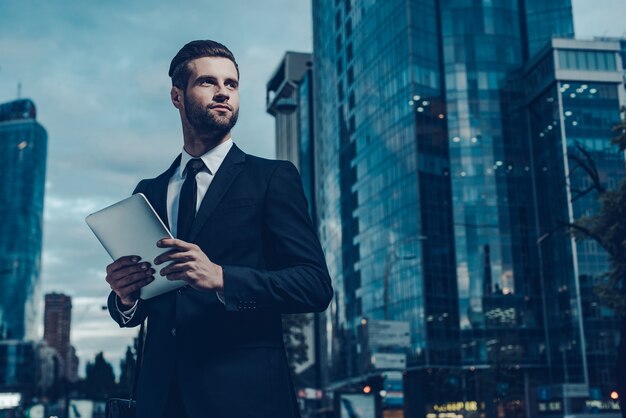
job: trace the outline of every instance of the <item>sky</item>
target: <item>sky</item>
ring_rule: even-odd
[[[231,0],[219,2],[212,0],[164,1],[150,0],[87,0],[71,2],[67,0],[0,0],[0,104],[15,99],[21,82],[21,96],[33,99],[38,109],[38,119],[48,132],[48,152],[44,223],[42,294],[57,291],[73,297],[72,341],[81,360],[80,369],[100,351],[117,367],[136,330],[119,328],[102,308],[109,292],[104,270],[111,260],[83,221],[86,215],[129,196],[139,179],[156,176],[167,168],[183,146],[179,117],[169,100],[170,80],[167,75],[170,60],[185,43],[194,39],[215,39],[227,45],[237,58],[241,73],[240,88],[241,103],[239,120],[232,137],[245,152],[269,158],[274,156],[274,121],[265,111],[265,86],[286,51],[312,51],[311,0]],[[597,36],[626,36],[626,0],[573,0],[576,37],[585,39]],[[43,334],[43,298],[40,329]]]

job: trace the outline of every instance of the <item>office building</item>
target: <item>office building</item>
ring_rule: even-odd
[[[292,52],[287,52],[273,74],[266,88],[266,111],[275,118],[276,158],[291,161],[298,169],[302,177],[305,194],[309,203],[309,209],[313,222],[316,222],[314,193],[313,126],[312,55],[308,53]]]
[[[55,352],[43,342],[11,340],[1,340],[0,345],[0,392],[4,394],[12,393],[19,394],[20,399],[25,403],[29,403],[33,397],[42,397],[46,391],[52,387],[59,375],[58,359]]]
[[[495,292],[514,294],[513,262],[506,177],[495,175],[493,167],[503,160],[499,83],[513,69],[522,65],[524,52],[533,49],[527,41],[539,42],[542,16],[538,2],[528,2],[524,10],[516,1],[506,5],[488,3],[478,6],[463,1],[395,1],[385,2],[315,1],[313,6],[315,65],[319,88],[316,96],[318,177],[322,180],[318,192],[320,232],[336,281],[334,335],[339,338],[332,352],[347,359],[345,377],[355,373],[352,338],[362,316],[383,318],[384,304],[381,279],[389,269],[388,319],[410,321],[413,342],[410,363],[424,366],[488,362],[486,341],[493,339],[482,303]],[[559,16],[571,20],[571,8],[564,2]],[[561,35],[571,35],[571,22],[549,27],[566,29]],[[477,344],[458,353],[459,344]],[[546,42],[554,33],[546,32],[542,36]]]
[[[0,105],[0,182],[0,217],[3,221],[0,225],[0,281],[2,285],[0,292],[0,335],[5,338],[14,339],[35,339],[38,321],[37,306],[40,295],[40,284],[43,208],[47,147],[47,135],[45,129],[36,121],[36,109],[34,103],[27,99],[22,99]]]
[[[298,169],[302,178],[304,191],[309,207],[309,211],[313,224],[317,223],[315,195],[315,179],[313,105],[313,67],[312,54],[288,51],[275,70],[267,84],[266,106],[267,112],[275,118],[276,158],[291,161]],[[303,328],[304,341],[307,346],[307,360],[295,367],[295,385],[301,402],[303,415],[308,416],[319,408],[319,399],[325,376],[326,355],[323,349],[325,337],[326,313],[304,314],[306,324]]]
[[[374,320],[409,324],[410,342],[407,352],[404,408],[410,416],[456,412],[514,416],[536,403],[535,388],[558,387],[563,392],[589,393],[589,362],[607,362],[614,347],[605,340],[602,355],[585,351],[584,301],[574,289],[582,259],[559,242],[546,249],[545,226],[541,226],[547,210],[568,210],[567,201],[546,200],[559,178],[565,189],[563,156],[551,150],[550,164],[561,164],[558,176],[553,168],[550,186],[539,181],[538,161],[540,149],[531,142],[535,124],[530,113],[540,108],[536,97],[545,90],[533,90],[525,83],[540,55],[559,49],[608,50],[617,58],[620,45],[568,44],[574,36],[570,0],[497,2],[391,0],[385,1],[317,0],[313,2],[314,40],[316,201],[320,236],[334,282],[335,296],[329,311],[328,342],[331,388],[339,390],[377,371],[360,360],[363,347],[360,328]],[[599,78],[590,61],[583,61],[582,67],[565,72],[549,67],[542,67],[538,80],[556,85],[571,78],[577,90]],[[606,106],[606,115],[585,119],[594,128],[584,134],[586,140],[610,137],[610,126],[618,121],[620,99],[612,96],[597,103]],[[588,275],[595,275],[606,266],[606,256],[584,256]],[[547,272],[563,261],[558,274],[569,283],[567,297]],[[615,166],[621,157],[616,154],[607,160],[606,179],[620,175]],[[617,90],[615,69],[607,67],[613,96]],[[592,210],[591,194],[578,202]],[[450,409],[450,401],[463,401],[463,409]],[[582,135],[571,130],[572,142]],[[582,104],[597,109],[595,101]],[[561,296],[562,309],[554,302]]]
[[[45,294],[44,327],[44,339],[50,347],[56,349],[61,360],[62,375],[71,381],[75,381],[77,378],[78,361],[74,349],[70,343],[71,320],[72,304],[71,297],[63,294],[55,293]]]
[[[536,205],[540,275],[543,288],[546,357],[550,382],[568,385],[579,384],[582,389],[579,398],[606,401],[616,388],[616,351],[619,321],[614,312],[606,308],[594,293],[594,286],[601,282],[610,265],[607,253],[593,240],[575,241],[562,226],[595,213],[600,208],[599,191],[603,189],[615,189],[626,174],[623,155],[610,140],[613,135],[610,129],[620,120],[620,107],[626,105],[626,92],[623,86],[620,43],[613,41],[581,41],[566,39],[553,39],[526,66],[523,79],[529,126],[529,138]],[[568,404],[569,413],[581,413]]]

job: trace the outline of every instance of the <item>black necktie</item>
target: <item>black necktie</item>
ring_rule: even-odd
[[[197,189],[196,176],[198,172],[202,170],[205,166],[202,160],[197,158],[193,158],[187,163],[186,170],[186,177],[181,190],[179,202],[177,225],[177,238],[184,240],[187,240],[193,221],[195,217],[197,201]]]

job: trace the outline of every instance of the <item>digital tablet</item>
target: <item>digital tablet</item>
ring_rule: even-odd
[[[170,281],[165,277],[158,274],[159,270],[163,268],[168,264],[155,266],[153,262],[156,257],[172,249],[166,248],[158,248],[156,242],[163,238],[172,238],[171,234],[143,194],[139,193],[87,216],[86,222],[110,256],[115,260],[123,256],[134,255],[141,257],[140,262],[149,262],[155,271],[155,280],[142,288],[140,292],[140,299],[149,299],[169,291],[185,286],[187,282],[181,281]]]

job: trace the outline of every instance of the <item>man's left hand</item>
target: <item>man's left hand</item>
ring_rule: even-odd
[[[160,248],[172,248],[172,250],[159,256],[154,260],[154,264],[157,265],[170,261],[175,262],[160,270],[160,275],[165,277],[169,280],[183,280],[196,290],[205,291],[223,291],[223,271],[220,266],[212,262],[202,250],[196,245],[179,239],[165,238],[156,243]]]

